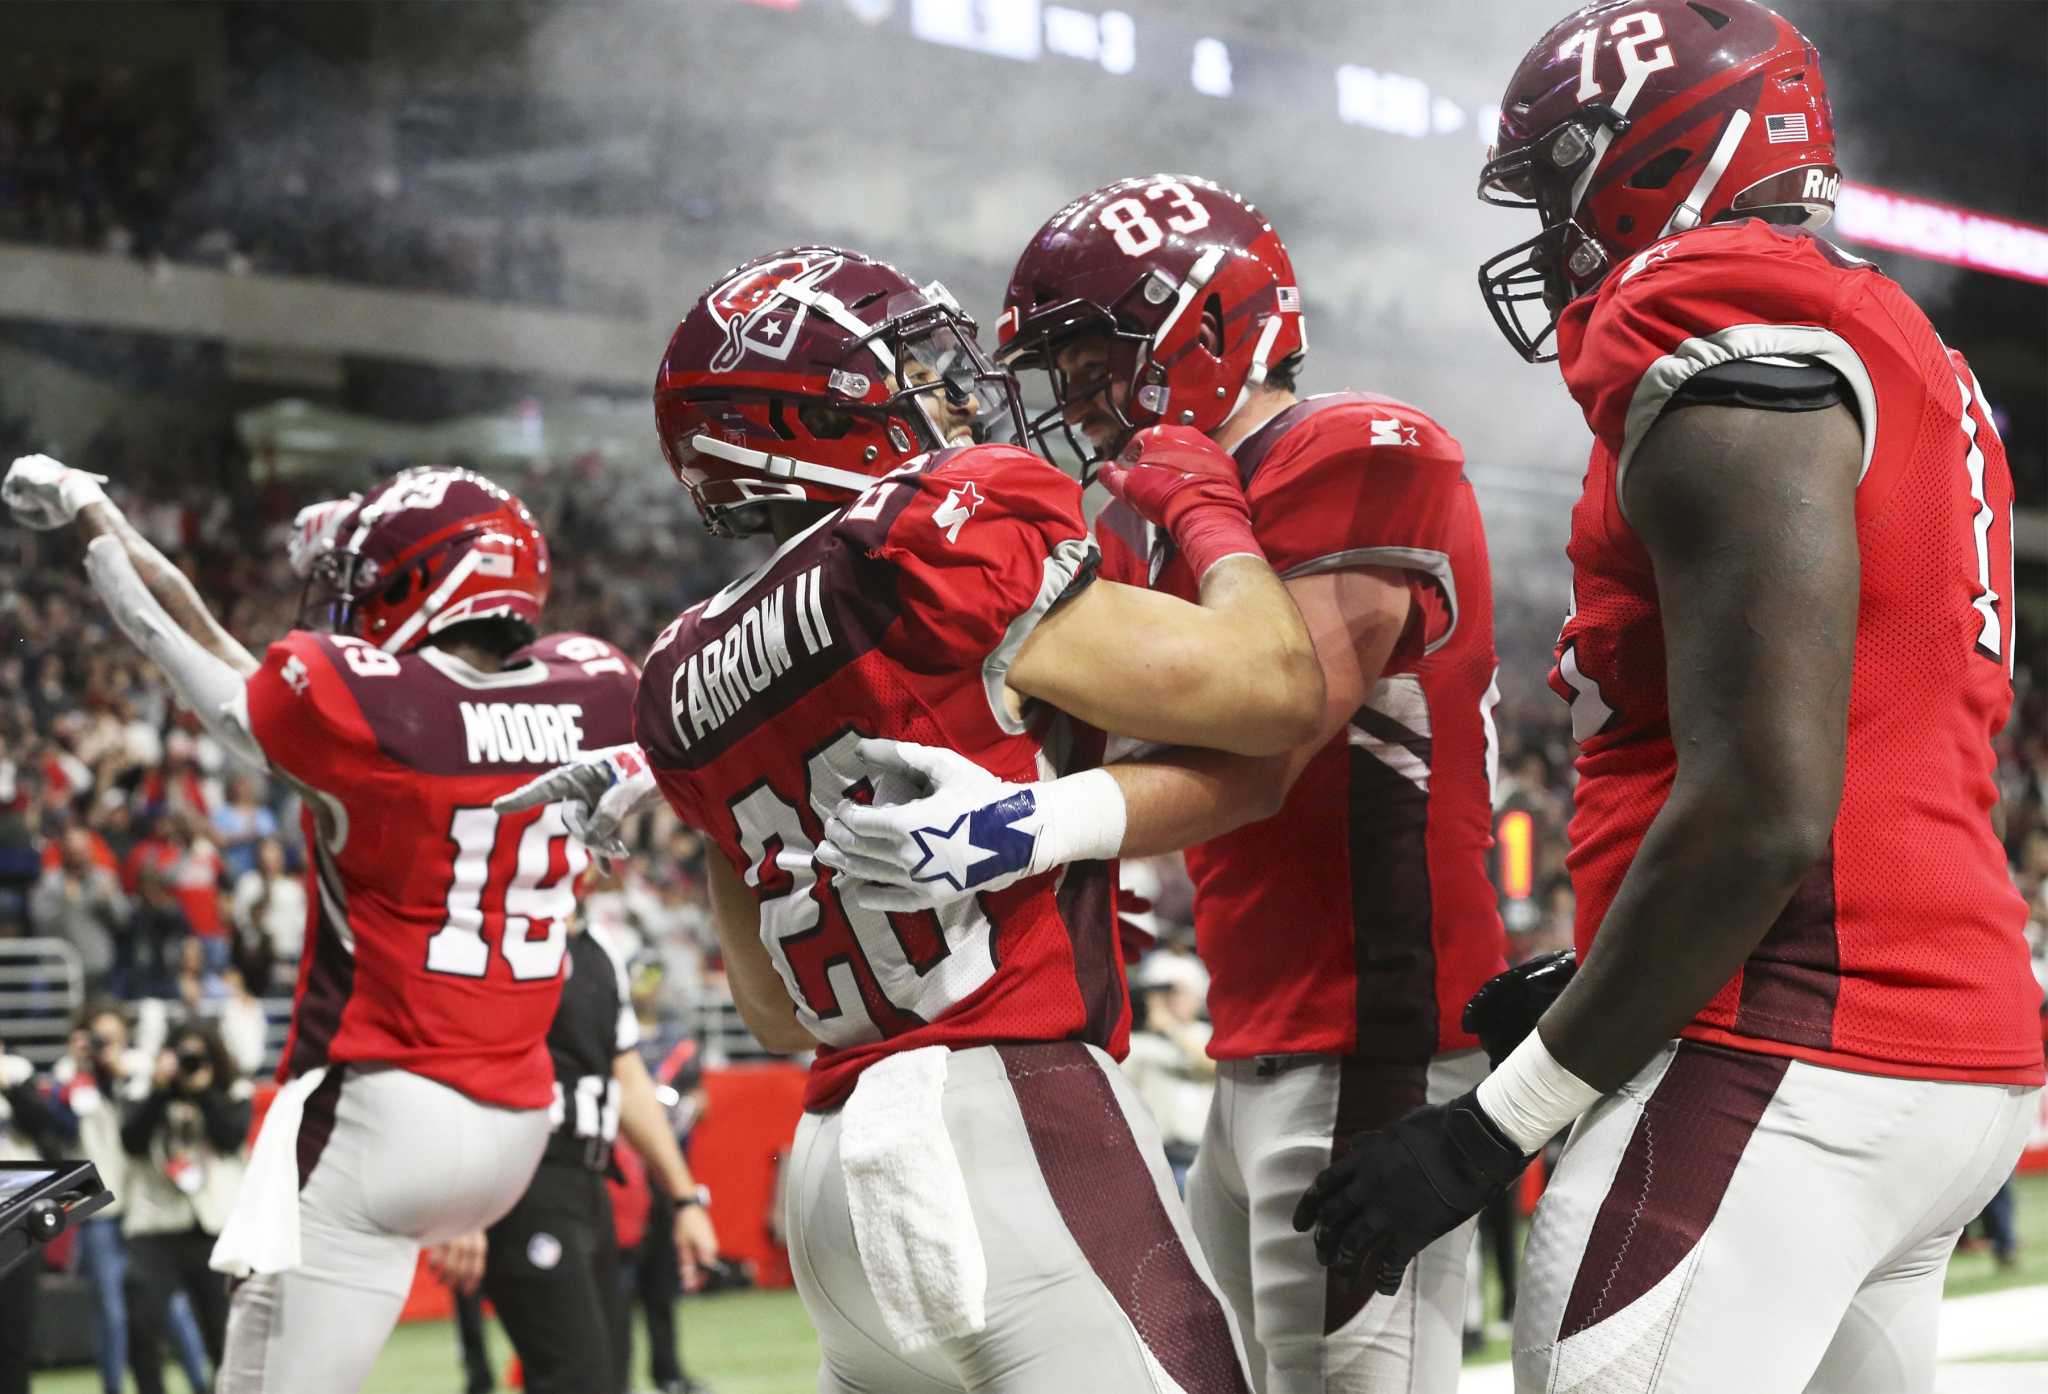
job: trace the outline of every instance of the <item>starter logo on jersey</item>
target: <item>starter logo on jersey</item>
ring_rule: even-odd
[[[726,342],[710,362],[712,372],[731,371],[749,351],[780,361],[787,359],[810,308],[788,291],[812,292],[843,265],[839,254],[819,251],[782,259],[741,273],[714,289],[706,298],[707,308],[726,336]]]
[[[960,531],[984,500],[975,485],[970,481],[952,490],[934,511],[933,522],[945,535],[948,543],[957,543]]]
[[[280,676],[294,694],[302,696],[308,691],[310,684],[310,674],[302,658],[297,655],[291,655],[280,671]]]
[[[1371,444],[1375,446],[1419,446],[1419,428],[1392,418],[1374,418],[1371,422]]]

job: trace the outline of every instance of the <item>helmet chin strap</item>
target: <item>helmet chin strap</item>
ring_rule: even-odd
[[[1253,389],[1264,385],[1268,374],[1270,353],[1282,326],[1281,314],[1275,313],[1267,318],[1260,334],[1245,381],[1241,387],[1237,399],[1218,427],[1227,426],[1249,402]]]
[[[860,492],[871,486],[877,477],[857,472],[808,462],[739,445],[698,433],[690,441],[696,451],[769,476]]]
[[[1660,238],[1689,230],[1702,223],[1704,210],[1729,166],[1738,147],[1751,122],[1748,110],[1738,108],[1733,113],[1709,160],[1683,202],[1675,208],[1660,233]]]

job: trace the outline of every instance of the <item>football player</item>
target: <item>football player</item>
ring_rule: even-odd
[[[634,750],[559,772],[504,806],[571,794],[602,843],[613,813],[656,784],[683,819],[710,835],[710,886],[734,996],[751,1029],[771,1049],[818,1050],[787,1174],[792,1266],[824,1351],[823,1390],[1245,1389],[1233,1324],[1190,1237],[1153,1124],[1112,1061],[1126,1047],[1128,1007],[1111,912],[1108,858],[1122,833],[1112,777],[1094,768],[1103,729],[1266,754],[1297,745],[1321,707],[1321,682],[1301,619],[1250,534],[1243,495],[1202,436],[1170,429],[1149,435],[1108,478],[1180,539],[1201,605],[1098,579],[1077,482],[1024,449],[976,439],[1022,426],[1013,380],[986,361],[952,298],[853,252],[804,246],[741,266],[698,301],[672,339],[655,391],[661,442],[715,534],[770,529],[782,544],[764,564],[677,619],[656,641],[641,684]],[[840,802],[878,792],[856,754],[874,736],[943,745],[1000,781],[1078,769],[921,836],[932,873],[971,886],[991,855],[1064,836],[1065,865],[931,912],[887,914],[853,903],[811,855]]]
[[[1298,398],[1293,387],[1305,347],[1300,290],[1281,239],[1251,204],[1205,180],[1161,175],[1112,183],[1060,210],[1034,237],[1013,271],[1001,322],[1004,359],[1049,373],[1055,405],[1036,425],[1066,431],[1083,456],[1112,457],[1139,429],[1160,421],[1207,433],[1247,492],[1255,534],[1310,626],[1328,695],[1308,739],[1263,759],[1180,748],[1109,766],[1124,809],[1123,856],[1187,849],[1199,953],[1210,970],[1217,1089],[1187,1190],[1196,1233],[1240,1319],[1257,1384],[1268,1394],[1389,1389],[1450,1392],[1459,1380],[1470,1225],[1424,1251],[1395,1302],[1368,1304],[1369,1286],[1332,1279],[1288,1221],[1303,1189],[1359,1132],[1468,1091],[1486,1071],[1459,1009],[1503,961],[1503,932],[1487,870],[1495,748],[1491,584],[1483,528],[1458,441],[1421,409],[1380,395],[1346,392]],[[842,809],[822,856],[872,880],[853,896],[890,909],[937,904],[955,891],[912,857],[919,831],[1015,794],[940,752],[897,750],[885,758],[916,773],[931,797],[896,809]],[[1096,520],[1107,567],[1129,569],[1167,594],[1194,594],[1185,553],[1115,505]],[[1044,854],[1019,843],[1015,858],[982,864],[966,889],[994,890]]]
[[[1831,113],[1817,53],[1789,23],[1752,0],[1628,0],[1583,8],[1539,38],[1510,79],[1481,197],[1538,212],[1542,229],[1483,268],[1485,297],[1511,343],[1532,362],[1556,357],[1596,439],[1568,543],[1575,591],[1550,682],[1569,705],[1580,751],[1570,854],[1583,967],[1537,1028],[1472,1095],[1415,1113],[1337,1162],[1304,1199],[1298,1218],[1342,1270],[1381,1274],[1480,1207],[1555,1133],[1573,1129],[1534,1222],[1514,1325],[1518,1389],[1929,1391],[1943,1274],[1958,1231],[2010,1173],[2036,1111],[2043,1070],[2023,921],[1996,831],[1993,745],[2012,699],[2012,485],[1990,408],[1969,366],[1892,280],[1812,233],[1830,216],[1838,181]]]
[[[466,469],[411,469],[341,510],[301,519],[300,564],[311,564],[332,632],[295,629],[257,661],[214,620],[189,584],[106,499],[96,479],[41,456],[15,461],[0,494],[29,526],[75,524],[87,543],[87,570],[114,618],[224,746],[288,779],[303,795],[314,896],[279,1093],[256,1144],[249,1178],[214,1256],[215,1267],[249,1275],[235,1287],[220,1385],[223,1391],[351,1392],[360,1386],[403,1306],[419,1248],[492,1223],[525,1189],[547,1141],[555,1083],[545,1039],[559,995],[574,881],[589,859],[553,809],[503,815],[491,800],[579,750],[627,739],[636,669],[617,649],[587,635],[536,636],[551,577],[546,541],[517,497]]]
[[[629,1384],[630,1330],[607,1178],[621,1131],[646,1161],[650,1178],[675,1204],[672,1236],[685,1285],[695,1289],[700,1266],[717,1262],[719,1248],[708,1214],[709,1190],[695,1183],[638,1048],[640,1035],[622,960],[579,913],[570,922],[566,980],[547,1040],[556,1080],[549,1141],[533,1180],[515,1206],[484,1233],[468,1235],[430,1253],[431,1262],[458,1293],[483,1288],[519,1354],[525,1388],[536,1394],[623,1394]]]

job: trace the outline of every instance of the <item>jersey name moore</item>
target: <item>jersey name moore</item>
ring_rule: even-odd
[[[582,706],[577,703],[513,703],[464,701],[459,704],[467,741],[468,757],[471,763],[567,764],[582,752]]]

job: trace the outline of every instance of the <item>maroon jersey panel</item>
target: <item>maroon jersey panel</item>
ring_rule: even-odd
[[[1856,501],[1861,583],[1843,796],[1830,847],[1750,959],[1686,1030],[1691,1037],[1880,1074],[2025,1083],[2042,1081],[2035,987],[2023,939],[2024,911],[1990,821],[1996,795],[1992,742],[2011,705],[2012,484],[2004,452],[1974,376],[1894,281],[1818,239],[1751,221],[1700,228],[1654,245],[1568,311],[1559,331],[1564,373],[1597,438],[1570,536],[1575,605],[1559,639],[1551,686],[1569,702],[1580,751],[1570,853],[1581,951],[1591,942],[1675,776],[1661,619],[1650,559],[1622,511],[1622,484],[1634,450],[1678,387],[1701,368],[1732,359],[1773,356],[1822,361],[1843,376],[1864,429],[1865,463]]]
[[[1314,1051],[1411,1064],[1475,1042],[1459,1025],[1463,1005],[1482,982],[1503,968],[1504,934],[1487,868],[1497,747],[1490,715],[1496,699],[1490,573],[1481,520],[1457,440],[1417,407],[1369,394],[1336,394],[1308,399],[1277,417],[1237,449],[1256,536],[1283,578],[1358,567],[1401,569],[1423,600],[1412,632],[1358,712],[1309,762],[1277,815],[1188,850],[1200,953],[1211,970],[1212,1054],[1220,1058]],[[1183,560],[1172,555],[1159,572],[1159,588],[1192,599],[1195,583]]]
[[[433,648],[395,656],[358,640],[297,630],[272,647],[246,689],[251,727],[267,758],[305,792],[311,872],[309,931],[282,1077],[332,1062],[378,1062],[424,1074],[485,1103],[544,1108],[553,1094],[545,1037],[554,1013],[575,882],[589,855],[567,835],[558,806],[500,817],[491,800],[584,750],[628,741],[636,668],[611,645],[584,635],[554,635],[521,652],[501,672],[484,674]]]
[[[1121,1056],[1129,1016],[1109,905],[1110,866],[1086,862],[930,913],[889,915],[860,911],[837,896],[832,872],[810,860],[825,819],[840,798],[871,796],[851,753],[862,736],[886,737],[950,747],[1007,780],[1028,781],[1099,758],[1100,739],[1049,712],[1015,712],[1002,681],[1011,657],[1043,615],[1092,576],[1096,557],[1081,518],[1078,486],[1056,469],[1017,449],[983,446],[945,452],[880,481],[852,505],[789,541],[759,569],[678,618],[654,645],[639,692],[635,729],[677,814],[712,838],[759,900],[762,939],[805,1028],[821,1040],[806,1101],[815,1109],[841,1102],[866,1064],[894,1050],[1029,1040],[1087,1040]],[[932,866],[963,873],[977,853],[959,829],[931,830]]]

